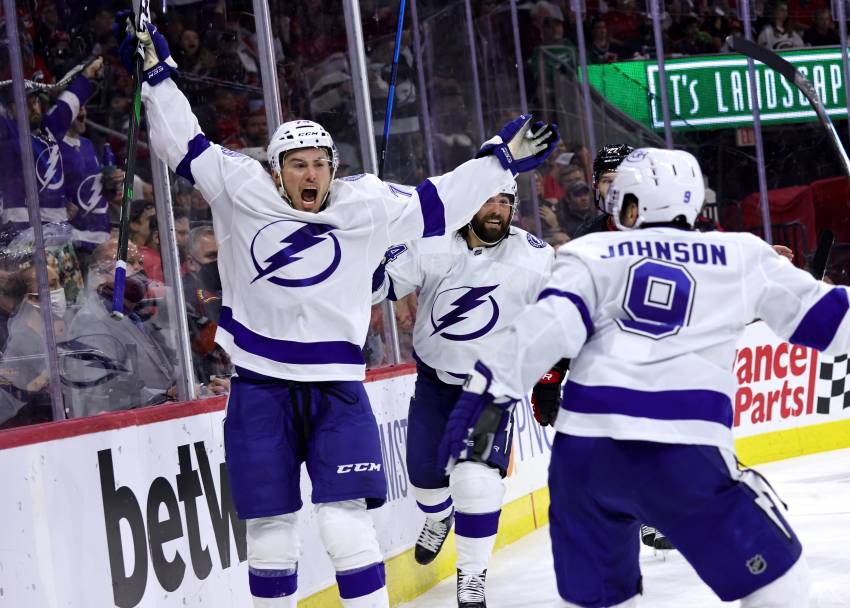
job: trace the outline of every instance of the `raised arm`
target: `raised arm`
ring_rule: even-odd
[[[204,135],[187,99],[170,77],[176,68],[164,37],[156,31],[155,26],[149,25],[149,32],[141,32],[138,37],[144,47],[145,57],[143,73],[142,98],[145,103],[150,142],[155,153],[166,162],[171,169],[197,186],[215,213],[221,213],[231,199],[230,189],[244,186],[249,180],[260,179],[265,175],[257,162],[211,142]],[[132,53],[135,37],[128,37],[122,44],[119,52],[126,68],[132,69]]]
[[[439,176],[428,178],[413,190],[389,185],[383,198],[388,219],[388,238],[391,243],[404,242],[424,237],[441,236],[466,224],[486,200],[495,194],[502,185],[519,173],[535,169],[550,155],[559,140],[557,126],[539,122],[532,124],[530,115],[522,115],[505,126],[501,131],[482,146],[475,159],[465,162],[452,171]]]
[[[43,124],[45,128],[57,142],[62,139],[80,110],[86,103],[91,94],[91,79],[95,77],[101,68],[103,60],[99,57],[84,69],[59,96],[54,104],[44,117]]]

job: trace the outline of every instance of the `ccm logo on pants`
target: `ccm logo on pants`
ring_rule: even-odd
[[[381,471],[381,464],[377,463],[356,463],[354,464],[348,464],[338,465],[337,470],[337,474],[343,474],[353,472]]]

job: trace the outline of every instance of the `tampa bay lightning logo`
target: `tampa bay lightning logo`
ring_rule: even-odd
[[[474,287],[467,286],[448,289],[437,294],[431,312],[431,321],[433,328],[432,336],[439,333],[441,337],[449,340],[460,341],[473,340],[486,334],[495,326],[499,316],[499,308],[497,303],[490,293],[496,289],[498,285]],[[455,327],[454,332],[449,334],[446,330],[451,327]]]
[[[64,185],[64,176],[62,165],[61,157],[58,145],[53,144],[45,147],[39,154],[36,164],[36,172],[40,190],[60,190]]]
[[[102,175],[100,172],[86,177],[80,184],[77,190],[76,202],[80,208],[82,215],[88,215],[89,213],[102,214],[106,214],[106,201],[103,196]]]
[[[338,267],[341,259],[341,251],[339,241],[332,231],[333,227],[327,225],[307,223],[295,220],[279,220],[270,223],[260,229],[251,241],[251,255],[257,274],[252,280],[252,284],[262,279],[283,287],[304,287],[318,284],[330,277]]]

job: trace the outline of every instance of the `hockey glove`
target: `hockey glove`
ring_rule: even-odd
[[[531,402],[534,416],[537,422],[542,426],[554,425],[560,408],[562,392],[561,386],[569,365],[569,360],[563,359],[544,375],[532,389]]]
[[[504,126],[498,134],[483,144],[475,158],[479,158],[492,154],[498,158],[503,168],[511,170],[515,175],[519,173],[534,170],[552,153],[560,137],[556,123],[549,124],[539,121],[532,124],[532,115],[524,114]]]
[[[497,402],[493,395],[487,391],[492,383],[492,372],[479,361],[466,379],[463,390],[448,419],[445,432],[438,451],[438,462],[440,467],[444,467],[445,474],[450,474],[459,459],[486,461],[490,456],[495,436],[500,429],[505,412],[511,408],[515,402],[504,397]]]
[[[122,64],[130,73],[134,73],[133,63],[135,58],[136,42],[142,45],[144,54],[143,71],[143,80],[154,86],[177,72],[177,65],[171,56],[165,37],[157,31],[156,25],[148,24],[146,30],[137,33],[134,26],[128,19],[127,33],[118,50]]]

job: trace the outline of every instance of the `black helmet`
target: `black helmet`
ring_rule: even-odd
[[[604,211],[604,204],[599,189],[599,180],[604,173],[615,171],[620,164],[635,148],[627,144],[604,145],[597,153],[593,163],[593,169],[592,182],[594,202],[599,209]]]
[[[603,173],[616,170],[619,165],[635,148],[627,144],[604,145],[597,153],[593,163],[593,188],[597,189],[598,181]]]

